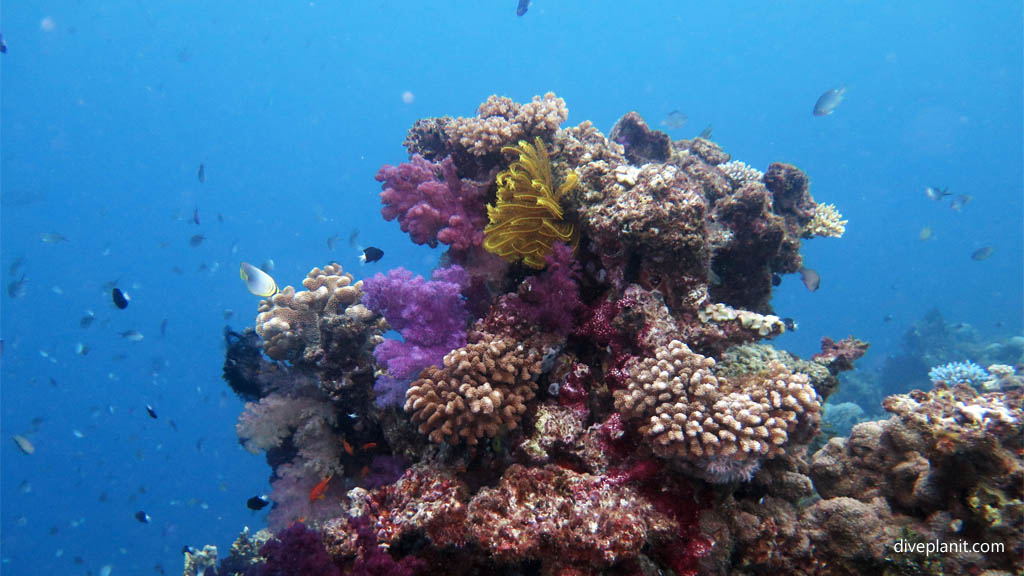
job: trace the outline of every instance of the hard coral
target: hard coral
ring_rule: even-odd
[[[528,137],[550,137],[568,117],[568,110],[564,100],[549,92],[542,97],[536,95],[531,102],[521,105],[506,97],[492,95],[478,108],[476,117],[457,118],[449,122],[445,127],[448,137],[464,149],[477,156],[492,154],[513,143]]]
[[[526,343],[520,343],[508,337],[487,335],[462,348],[453,351],[444,356],[444,368],[429,367],[422,372],[420,379],[414,382],[407,393],[405,410],[412,413],[412,420],[419,425],[419,431],[435,443],[446,442],[453,445],[462,443],[477,444],[481,437],[495,437],[501,429],[515,429],[528,403],[535,395],[536,378],[541,372],[542,352]]]
[[[504,148],[505,151],[518,153],[520,158],[497,176],[498,189],[496,205],[488,205],[487,211],[490,222],[484,231],[484,249],[513,262],[521,260],[528,266],[538,269],[544,268],[546,256],[550,253],[555,242],[562,242],[575,246],[578,239],[573,225],[564,221],[560,199],[578,183],[578,177],[570,171],[564,182],[555,190],[550,161],[544,142],[538,136],[533,145],[521,140],[517,148]]]
[[[615,408],[629,418],[641,420],[639,430],[647,439],[654,453],[664,458],[678,459],[694,467],[696,472],[712,482],[727,482],[739,479],[749,479],[761,459],[780,455],[793,434],[807,440],[813,435],[819,419],[820,403],[806,375],[793,373],[780,364],[772,364],[765,373],[743,378],[717,378],[713,371],[715,360],[692,353],[685,344],[675,340],[656,351],[655,356],[642,360],[632,368],[629,389],[615,393]]]
[[[322,269],[314,268],[303,281],[304,291],[296,292],[293,287],[287,286],[279,293],[260,302],[256,319],[256,332],[263,338],[263,351],[274,360],[286,360],[302,364],[317,364],[331,351],[329,343],[337,340],[341,331],[352,332],[352,336],[366,336],[369,343],[375,344],[376,340],[373,336],[373,313],[358,303],[362,294],[362,282],[357,282],[337,264],[329,264]],[[367,341],[354,349],[333,351],[351,358],[336,358],[347,365],[361,352],[365,352]]]

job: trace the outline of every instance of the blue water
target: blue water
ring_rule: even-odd
[[[774,300],[777,313],[798,319],[800,330],[775,342],[802,355],[815,352],[820,337],[854,334],[873,343],[866,366],[895,351],[907,326],[936,306],[950,322],[968,322],[987,335],[1022,333],[1022,92],[1022,11],[1020,2],[825,2],[748,3],[536,1],[524,18],[515,17],[515,1],[261,3],[235,2],[83,2],[79,1],[3,2],[0,25],[9,52],[0,56],[2,248],[2,561],[3,574],[95,574],[110,564],[114,574],[178,573],[182,546],[215,543],[224,551],[243,526],[261,527],[264,517],[245,508],[245,499],[268,490],[268,466],[238,446],[233,425],[242,405],[220,380],[224,325],[251,325],[257,303],[238,280],[238,262],[274,259],[279,284],[297,284],[311,267],[335,260],[359,277],[400,265],[426,273],[439,253],[412,245],[396,224],[382,222],[374,177],[381,164],[405,161],[404,132],[420,116],[469,115],[492,92],[522,101],[551,90],[567,100],[571,126],[589,118],[606,133],[621,114],[636,109],[655,126],[669,110],[682,110],[690,119],[673,137],[692,137],[708,124],[731,156],[764,170],[772,160],[794,163],[810,174],[816,200],[836,203],[850,222],[845,238],[806,241],[802,254],[823,277],[821,290],[809,294],[795,276],[786,277]],[[929,184],[975,197],[960,214],[924,196]],[[846,85],[846,101],[829,117],[810,115],[819,93]],[[358,228],[357,244],[384,248],[384,261],[361,267],[347,238]],[[106,283],[114,281],[133,298],[126,311],[113,308]],[[37,452],[26,457],[9,438],[16,433],[30,438]],[[5,288],[25,272],[26,295],[11,299]],[[991,259],[976,263],[970,254],[986,244],[996,249]],[[67,243],[44,244],[41,233],[66,235]],[[78,326],[86,309],[96,312],[92,327]],[[145,334],[139,343],[119,337],[127,329]],[[931,241],[917,239],[923,225],[935,230]],[[132,518],[141,509],[153,518],[147,525]],[[188,245],[195,233],[206,236],[199,248]],[[13,278],[9,267],[21,257],[25,263]],[[332,252],[325,239],[341,236]],[[205,164],[205,184],[195,174]]]

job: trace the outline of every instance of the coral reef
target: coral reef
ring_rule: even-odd
[[[934,367],[929,371],[928,376],[933,385],[944,384],[951,386],[962,384],[981,388],[991,377],[989,373],[973,362],[954,362]]]
[[[411,161],[380,169],[382,214],[408,232],[413,242],[444,249],[440,266],[428,280],[400,268],[359,282],[335,265],[312,271],[303,284],[261,302],[255,331],[226,332],[225,380],[247,403],[236,429],[246,449],[264,452],[272,473],[271,540],[242,537],[219,571],[232,573],[597,575],[624,574],[956,574],[1021,571],[1024,487],[1020,361],[1023,348],[1012,339],[985,343],[969,328],[926,318],[906,340],[918,361],[907,382],[927,381],[927,367],[965,358],[990,369],[978,387],[942,385],[885,400],[888,420],[876,421],[851,405],[837,403],[839,379],[868,349],[861,340],[822,338],[822,351],[806,361],[766,343],[788,329],[771,307],[773,277],[802,269],[801,242],[809,237],[840,236],[846,224],[834,206],[813,201],[808,176],[792,165],[773,163],[763,173],[735,159],[707,138],[673,141],[632,112],[621,118],[607,138],[589,122],[561,129],[568,113],[564,101],[550,93],[525,104],[491,96],[473,117],[420,119],[405,138]],[[934,541],[1005,542],[1004,551],[943,557],[897,553],[895,544]],[[390,327],[402,338],[382,338]]]

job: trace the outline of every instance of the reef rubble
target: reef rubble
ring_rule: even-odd
[[[259,304],[254,330],[227,334],[226,380],[247,403],[236,429],[245,448],[266,454],[273,488],[267,533],[243,534],[216,570],[222,575],[419,574],[423,575],[862,574],[1020,573],[1022,569],[1022,389],[983,392],[960,385],[888,398],[889,420],[857,423],[849,436],[815,446],[823,404],[868,345],[853,338],[823,340],[821,353],[805,361],[766,343],[787,330],[771,306],[773,277],[802,270],[801,242],[813,237],[840,237],[847,226],[835,206],[814,201],[808,176],[793,165],[773,162],[763,172],[736,161],[709,139],[672,140],[631,111],[605,136],[589,122],[565,128],[567,103],[550,92],[524,104],[493,95],[471,117],[419,119],[405,140],[410,162],[380,169],[382,217],[397,221],[414,243],[445,247],[442,263],[429,281],[403,270],[359,281],[335,264],[312,269],[299,291],[289,286]],[[894,552],[894,543],[936,540],[1006,543],[1003,553],[932,557]],[[390,328],[402,333],[402,341],[384,338]]]

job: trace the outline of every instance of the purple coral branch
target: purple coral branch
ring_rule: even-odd
[[[467,314],[461,292],[468,283],[468,276],[461,267],[454,266],[434,271],[431,282],[403,268],[391,269],[386,276],[380,273],[364,281],[362,304],[384,316],[394,330],[400,333],[403,340],[386,340],[377,346],[374,353],[377,362],[387,368],[388,376],[379,379],[375,388],[378,394],[378,406],[399,403],[404,397],[404,388],[424,367],[440,364],[445,354],[466,344]]]

